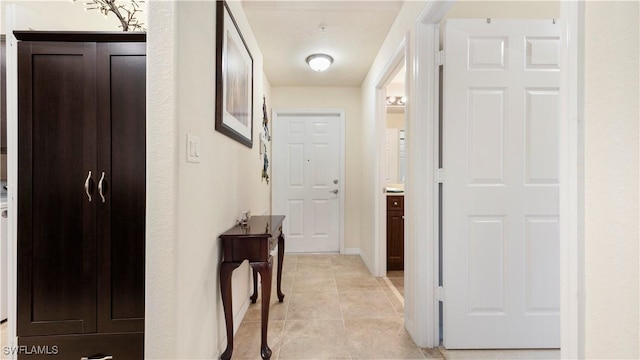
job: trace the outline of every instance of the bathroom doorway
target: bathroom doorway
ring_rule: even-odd
[[[386,87],[385,108],[385,155],[383,159],[383,172],[385,179],[384,187],[386,199],[385,206],[386,240],[386,277],[399,296],[404,297],[404,188],[407,164],[406,159],[406,129],[405,110],[408,98],[405,89],[406,67],[402,64],[395,75]]]

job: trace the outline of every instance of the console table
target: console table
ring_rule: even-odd
[[[260,274],[262,291],[261,310],[261,357],[266,360],[270,359],[272,352],[267,343],[268,317],[269,313],[272,278],[272,257],[269,253],[276,247],[276,238],[278,246],[277,291],[279,302],[283,302],[284,296],[281,290],[281,280],[284,249],[284,236],[282,230],[282,223],[285,217],[281,215],[271,216],[252,216],[246,226],[236,225],[221,235],[223,254],[224,258],[220,270],[220,283],[227,333],[227,347],[221,356],[221,360],[230,360],[233,350],[233,322],[231,277],[233,270],[240,266],[243,261],[248,260],[253,270],[253,282],[254,292],[251,299],[254,304],[257,299],[257,274]]]

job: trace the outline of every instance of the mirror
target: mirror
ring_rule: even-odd
[[[386,171],[385,179],[388,186],[393,188],[396,183],[398,188],[403,188],[406,176],[405,107],[407,100],[405,93],[405,70],[403,67],[396,75],[390,84],[386,87],[386,133],[385,164],[383,164]]]

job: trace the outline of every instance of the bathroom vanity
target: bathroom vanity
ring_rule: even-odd
[[[404,194],[387,194],[387,218],[386,222],[387,226],[387,271],[395,271],[404,269]]]

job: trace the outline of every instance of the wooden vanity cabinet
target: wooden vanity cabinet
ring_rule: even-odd
[[[404,270],[404,196],[395,195],[387,197],[387,271]]]

